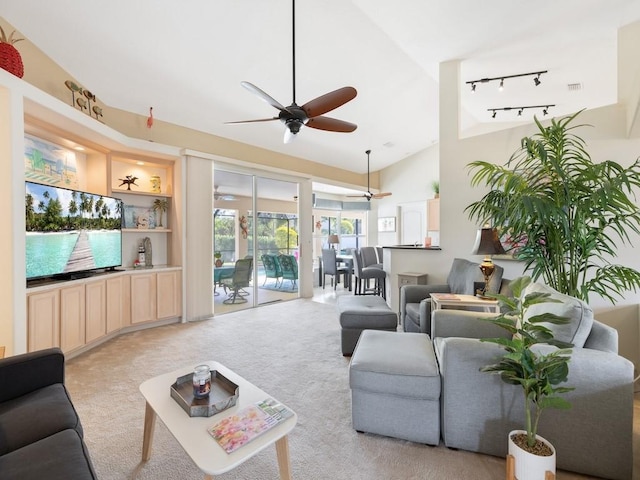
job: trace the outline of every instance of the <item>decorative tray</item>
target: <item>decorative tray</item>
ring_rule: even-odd
[[[171,396],[183,409],[190,417],[209,417],[235,405],[239,394],[239,387],[216,370],[211,370],[211,387],[210,394],[204,398],[195,398],[193,394],[193,372],[180,377],[171,386],[170,390]]]

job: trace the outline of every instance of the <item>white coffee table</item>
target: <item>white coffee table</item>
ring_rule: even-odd
[[[212,480],[214,475],[219,475],[233,469],[265,448],[275,443],[281,480],[291,480],[291,475],[288,442],[287,436],[297,423],[297,416],[294,411],[292,416],[231,453],[226,453],[207,431],[210,426],[248,406],[272,397],[254,385],[219,363],[214,361],[204,362],[240,387],[236,405],[210,417],[190,417],[170,395],[170,388],[177,378],[192,371],[193,366],[188,366],[153,378],[142,383],[139,388],[146,401],[142,458],[145,462],[150,458],[156,416],[161,420],[200,470],[204,472],[206,480]]]
[[[430,295],[432,304],[432,311],[440,309],[444,307],[452,308],[469,307],[483,307],[486,311],[498,313],[500,312],[499,305],[497,300],[491,300],[483,299],[473,295],[433,293]]]

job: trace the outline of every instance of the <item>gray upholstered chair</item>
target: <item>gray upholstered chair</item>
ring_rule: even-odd
[[[323,271],[322,286],[324,290],[327,276],[329,274],[332,278],[332,283],[335,290],[340,278],[340,274],[344,276],[344,282],[345,286],[349,285],[348,275],[350,275],[350,269],[346,266],[338,266],[336,256],[336,250],[332,249],[322,249],[322,273]]]
[[[375,247],[361,247],[359,250],[362,260],[362,266],[363,268],[367,267],[371,267],[382,268],[382,262],[378,260],[378,256]]]
[[[387,273],[382,269],[376,266],[363,267],[363,260],[361,252],[357,250],[353,252],[353,263],[355,282],[354,295],[364,295],[368,294],[379,295],[386,299],[386,277]],[[368,287],[369,280],[374,280],[374,287],[370,289]]]
[[[400,293],[400,314],[404,332],[410,332],[431,333],[431,302],[430,293],[474,294],[474,283],[479,282],[484,284],[484,278],[478,264],[465,259],[455,258],[445,284],[411,285],[402,286]],[[503,268],[497,265],[490,280],[489,287],[489,292],[497,292],[501,290],[503,272]]]

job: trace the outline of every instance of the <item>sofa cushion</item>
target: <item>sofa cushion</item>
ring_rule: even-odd
[[[21,480],[36,479],[59,480],[92,480],[97,478],[85,445],[77,431],[72,429],[67,429],[6,454],[0,457],[0,471],[2,480]]]
[[[484,277],[479,267],[479,263],[472,262],[468,260],[459,258],[455,258],[448,276],[447,281],[451,293],[460,294],[465,294],[474,295],[474,282],[484,282]],[[498,292],[501,286],[503,273],[503,268],[496,264],[494,272],[490,278],[489,287],[489,291],[494,292]]]
[[[532,282],[524,291],[525,295],[536,292],[546,293],[550,294],[551,298],[562,301],[559,303],[543,303],[530,307],[527,312],[526,318],[547,312],[555,314],[569,319],[569,323],[561,325],[545,324],[552,332],[556,339],[573,344],[577,348],[583,348],[591,330],[594,320],[593,311],[589,305],[578,299],[558,292],[552,288],[543,284]]]
[[[58,383],[39,389],[15,399],[0,403],[0,455],[10,452],[66,429],[74,429],[82,436],[82,430],[79,418],[69,398],[65,387]]]

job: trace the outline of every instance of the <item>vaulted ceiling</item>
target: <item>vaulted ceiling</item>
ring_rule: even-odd
[[[112,0],[107,2],[63,0],[53,2],[0,0],[0,15],[108,105],[142,115],[148,114],[150,106],[158,119],[276,151],[361,173],[366,171],[365,149],[372,149],[371,168],[376,171],[438,142],[438,64],[459,59],[461,75],[462,127],[464,132],[494,130],[531,120],[533,114],[542,115],[541,109],[526,109],[519,118],[516,111],[498,111],[495,119],[487,109],[495,108],[555,104],[548,113],[555,116],[617,102],[616,38],[619,27],[640,19],[640,3],[636,0],[537,0],[443,1],[405,0],[296,0],[296,102],[300,104],[343,86],[354,86],[358,97],[327,115],[359,125],[354,133],[336,133],[304,128],[293,143],[283,144],[284,126],[278,121],[229,126],[224,122],[272,117],[279,112],[240,86],[241,81],[250,81],[286,107],[292,102],[292,0],[183,0]],[[479,83],[474,94],[465,82],[488,77],[499,77],[546,70],[538,87],[530,76],[504,80],[504,91],[498,92],[498,82]]]

